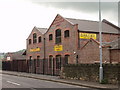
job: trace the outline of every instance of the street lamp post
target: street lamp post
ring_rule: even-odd
[[[101,4],[100,0],[99,1],[99,37],[100,47],[99,45],[100,53],[100,61],[99,74],[99,78],[100,84],[102,82],[103,78],[103,73],[102,60],[102,28],[101,15]]]

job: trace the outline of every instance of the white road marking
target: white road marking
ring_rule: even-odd
[[[10,81],[6,81],[9,83],[20,86],[20,84]]]

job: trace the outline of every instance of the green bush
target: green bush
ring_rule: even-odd
[[[101,84],[108,84],[108,79],[103,79],[101,82]]]

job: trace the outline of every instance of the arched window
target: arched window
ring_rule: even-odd
[[[49,41],[53,39],[53,35],[51,33],[49,36]]]
[[[37,67],[41,66],[40,65],[40,56],[37,56]]]
[[[56,58],[56,69],[61,69],[61,55],[57,55]]]
[[[37,43],[37,34],[35,32],[33,35],[33,43]]]
[[[31,44],[32,43],[30,38],[29,40],[29,44]]]
[[[30,56],[29,59],[29,66],[32,66],[32,56]]]
[[[38,36],[38,41],[39,43],[43,41],[42,40],[41,35],[39,38]]]
[[[52,65],[53,61],[53,56],[51,54],[49,57],[49,68],[52,68],[53,63]]]
[[[61,43],[61,30],[59,29],[57,29],[55,35],[56,33],[55,39],[56,37],[56,44]]]
[[[68,64],[70,55],[65,55],[65,65]]]
[[[69,30],[66,30],[64,33],[64,37],[67,38],[65,37],[69,37]]]

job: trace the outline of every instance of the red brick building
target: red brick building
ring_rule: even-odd
[[[40,64],[43,62],[39,61],[44,59],[44,51],[45,53],[44,46],[45,46],[44,43],[45,45],[44,40],[44,33],[48,30],[45,28],[40,28],[34,27],[32,31],[27,39],[27,48],[26,53],[27,53],[26,57],[28,65],[29,65],[28,72],[32,72],[36,73],[37,70],[37,74],[38,72],[39,74],[42,69],[44,67],[42,65],[44,64]],[[42,71],[41,74],[42,73],[43,73]]]
[[[42,29],[34,27],[30,35],[27,40],[27,59],[28,63],[31,59],[33,63],[34,61],[34,65],[32,65],[34,68],[32,71],[33,72],[37,73],[41,73],[54,74],[59,75],[60,70],[62,65],[65,64],[88,63],[94,63],[99,62],[99,22],[95,21],[83,20],[77,19],[65,18],[58,14],[48,29]],[[119,27],[118,27],[106,20],[103,20],[102,23],[102,34],[103,38],[102,38],[104,43],[109,43],[117,39],[118,39],[119,34],[118,33],[120,29]],[[107,50],[108,46],[103,46],[103,62],[108,62],[106,63],[112,62],[111,57],[115,57],[113,56],[110,57],[110,54],[108,48]],[[29,68],[31,68],[31,65],[30,63],[30,67]],[[41,41],[40,39],[39,37],[41,37]],[[31,69],[30,69],[30,73],[31,71]]]

